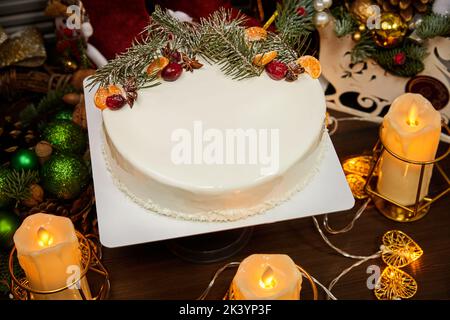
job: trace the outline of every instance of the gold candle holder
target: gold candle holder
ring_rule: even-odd
[[[366,192],[372,199],[376,208],[385,216],[392,220],[400,222],[410,222],[418,220],[424,217],[430,209],[431,204],[441,198],[450,191],[450,180],[443,169],[439,162],[446,158],[450,153],[450,146],[443,154],[431,161],[416,161],[405,158],[397,154],[388,148],[383,142],[380,137],[373,149],[373,162],[364,188]],[[387,153],[399,160],[409,165],[415,165],[420,166],[420,173],[417,186],[416,198],[414,205],[406,206],[380,193],[377,189],[378,173],[381,159],[385,153]],[[427,195],[421,200],[421,195],[425,170],[426,166],[433,166],[433,171],[437,171],[444,180],[447,185],[442,190],[437,192],[433,195]],[[450,128],[442,121],[442,126],[450,135]]]
[[[99,275],[103,278],[102,284],[99,289],[97,295],[92,296],[92,300],[102,300],[107,298],[109,294],[110,288],[109,274],[108,272],[101,262],[99,256],[100,251],[99,247],[95,245],[90,235],[84,236],[77,231],[76,233],[79,243],[81,254],[81,263],[82,269],[79,277],[72,282],[72,283],[57,289],[47,291],[35,290],[30,287],[27,279],[24,277],[16,275],[14,269],[14,260],[17,259],[16,249],[14,246],[10,252],[9,261],[9,271],[11,279],[10,288],[14,299],[21,300],[33,300],[33,294],[45,295],[57,293],[68,289],[73,286],[74,286],[73,290],[77,290],[84,301],[88,299],[81,288],[76,285],[78,283],[85,277],[89,271],[90,271]]]

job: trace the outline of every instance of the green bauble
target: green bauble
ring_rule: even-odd
[[[20,225],[20,221],[17,215],[11,212],[5,211],[0,211],[0,248],[9,249],[13,244],[13,237],[15,232]]]
[[[71,121],[65,120],[56,120],[47,125],[43,133],[42,139],[48,142],[58,151],[68,153],[73,153],[80,154],[85,151],[87,139],[86,134],[82,129],[82,128]]]
[[[89,171],[83,160],[78,156],[67,154],[56,154],[49,159],[43,166],[41,170],[41,179],[43,188],[57,197],[61,199],[71,199],[77,196],[87,184],[89,180]]]
[[[37,168],[39,164],[39,162],[35,152],[32,151],[27,149],[20,149],[12,155],[11,160],[11,165],[14,169],[19,171],[22,170],[32,170]]]
[[[5,193],[6,183],[6,179],[9,173],[11,172],[10,169],[9,169],[5,167],[0,167],[0,208],[3,208],[7,206],[11,203],[11,198],[8,197]]]
[[[73,110],[69,109],[64,109],[55,114],[56,115],[52,118],[55,120],[63,120],[72,121]]]

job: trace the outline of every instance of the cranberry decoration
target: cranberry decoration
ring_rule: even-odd
[[[117,110],[121,108],[125,105],[126,101],[126,99],[120,94],[115,94],[111,95],[106,98],[106,105],[109,109],[113,110]]]
[[[265,68],[266,71],[269,76],[270,77],[275,80],[279,80],[283,79],[286,75],[288,68],[286,64],[280,61],[276,60],[274,60],[267,64]]]
[[[162,70],[161,75],[161,77],[166,81],[173,81],[177,80],[180,76],[183,70],[181,64],[175,62],[171,62]]]
[[[306,11],[305,7],[301,6],[297,8],[296,12],[298,16],[304,16],[306,13]]]
[[[406,61],[406,54],[403,52],[398,52],[400,53],[395,54],[393,58],[395,65],[404,65]]]

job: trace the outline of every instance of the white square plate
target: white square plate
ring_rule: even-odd
[[[86,107],[88,124],[91,158],[99,228],[100,240],[103,245],[110,248],[137,244],[207,233],[287,220],[351,209],[354,204],[354,200],[345,178],[338,158],[329,136],[326,137],[327,147],[324,158],[320,166],[319,171],[305,188],[296,194],[288,201],[262,214],[250,217],[242,220],[230,222],[199,222],[179,220],[148,211],[135,203],[116,187],[111,176],[107,170],[102,151],[102,137],[101,133],[102,123],[101,111],[94,106],[93,98],[96,88],[94,87],[91,91],[85,90]]]

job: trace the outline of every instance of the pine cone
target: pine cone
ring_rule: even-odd
[[[423,13],[427,12],[429,8],[430,0],[377,0],[377,2],[381,7],[384,12],[394,12],[400,14],[404,21],[408,22],[412,20],[412,19],[416,13]]]
[[[27,207],[31,208],[36,206],[40,204],[43,201],[44,197],[44,191],[41,186],[38,185],[38,184],[34,184],[30,186],[30,195],[31,196],[26,199],[21,201],[21,203]]]

